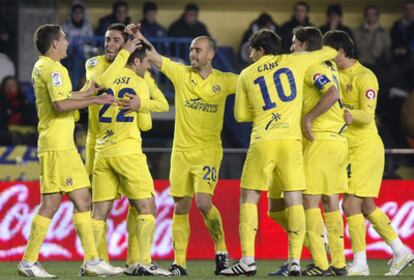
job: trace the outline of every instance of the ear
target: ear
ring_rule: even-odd
[[[54,40],[53,39],[52,46],[54,49],[57,49],[58,43],[58,41]]]
[[[262,46],[261,48],[260,46],[260,49],[258,51],[261,57],[265,55],[265,51]]]

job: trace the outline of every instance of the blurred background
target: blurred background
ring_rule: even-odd
[[[414,178],[414,164],[412,148],[414,148],[414,59],[414,1],[392,0],[367,1],[363,0],[332,1],[316,0],[301,2],[282,0],[226,0],[173,1],[163,0],[155,1],[39,0],[0,0],[0,176],[0,180],[37,179],[38,172],[36,155],[37,123],[33,89],[30,80],[32,67],[38,56],[32,41],[34,31],[40,24],[51,23],[61,24],[70,41],[68,57],[62,62],[69,70],[74,89],[79,89],[84,83],[84,62],[89,58],[103,53],[103,36],[107,26],[113,22],[131,23],[141,22],[143,33],[154,43],[161,53],[184,63],[188,62],[188,45],[195,36],[210,34],[220,45],[213,64],[217,69],[237,73],[249,64],[247,41],[252,33],[262,28],[269,28],[277,32],[283,39],[284,52],[289,52],[292,29],[299,25],[312,25],[320,27],[323,32],[338,29],[350,33],[355,42],[358,59],[377,74],[380,84],[379,102],[377,109],[377,123],[387,151],[386,178]],[[154,125],[151,131],[143,134],[143,144],[149,157],[154,178],[168,178],[169,162],[169,151],[172,144],[174,121],[174,91],[169,81],[158,72],[152,72],[171,105],[170,113],[154,114]],[[226,149],[221,174],[222,178],[239,178],[244,158],[244,154],[249,142],[250,124],[236,124],[233,115],[234,96],[230,96],[227,101],[227,107],[223,132],[223,144]],[[76,141],[81,152],[85,142],[86,123],[79,122],[76,131]]]

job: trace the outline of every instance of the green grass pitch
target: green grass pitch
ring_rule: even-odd
[[[79,262],[43,262],[42,264],[48,272],[57,275],[61,279],[79,279],[78,275],[80,264]],[[188,265],[190,276],[183,279],[198,279],[223,278],[229,279],[228,277],[220,276],[214,276],[213,272],[214,266],[214,261],[189,261]],[[389,279],[389,277],[382,276],[387,272],[388,267],[386,261],[370,260],[369,264],[371,276],[362,278],[365,279]],[[275,277],[268,277],[267,273],[272,272],[282,264],[282,261],[258,261],[258,274],[252,279],[271,279]],[[0,279],[8,280],[25,279],[22,277],[17,275],[16,269],[17,263],[15,262],[0,262]],[[399,278],[410,279],[414,279],[414,266],[407,268]],[[119,279],[127,279],[131,280],[132,276],[120,275],[110,278]],[[169,267],[170,262],[162,261],[156,263],[162,267],[165,268]],[[113,265],[123,266],[123,262],[112,262]],[[327,279],[320,277],[314,277],[311,279]],[[303,265],[305,265],[309,262],[304,261]]]

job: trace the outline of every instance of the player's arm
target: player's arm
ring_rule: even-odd
[[[347,109],[346,111],[350,114],[352,118],[352,122],[358,124],[363,125],[367,125],[374,121],[375,117],[375,112],[377,100],[378,88],[378,83],[376,77],[372,74],[368,75],[364,75],[359,78],[359,101],[360,109]]]
[[[144,77],[148,85],[150,94],[150,99],[143,105],[141,105],[140,112],[168,112],[169,110],[169,105],[167,100],[151,76],[149,72],[148,71]]]
[[[236,121],[241,122],[252,122],[253,120],[253,113],[250,108],[250,105],[245,86],[243,71],[238,80],[235,98],[234,116],[235,116]]]
[[[297,66],[301,66],[305,68],[305,69],[316,63],[320,63],[334,59],[337,55],[337,50],[334,49],[328,46],[324,46],[322,49],[310,52],[303,52],[293,53],[292,55],[297,61]]]
[[[137,115],[138,121],[138,128],[142,131],[147,131],[151,129],[152,127],[152,122],[151,113],[149,112],[143,112],[139,111]],[[147,85],[143,83],[140,83],[137,87],[137,91],[139,95],[139,97],[142,102],[142,104],[146,104],[149,102],[150,98],[150,93],[149,89]]]
[[[239,75],[232,73],[226,73],[226,81],[225,83],[227,87],[227,92],[226,92],[228,95],[233,94],[235,94],[237,89],[237,86]]]

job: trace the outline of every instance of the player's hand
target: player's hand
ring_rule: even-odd
[[[312,131],[312,120],[306,116],[305,116],[302,121],[302,132],[305,138],[309,140],[309,141],[313,141],[314,139],[314,137]]]
[[[130,53],[134,52],[135,50],[141,46],[142,46],[141,40],[138,40],[140,39],[134,37],[134,38],[129,39],[123,44],[122,49],[124,49],[128,51]]]
[[[118,102],[118,106],[123,110],[127,110],[127,113],[134,111],[138,111],[141,106],[141,102],[139,97],[137,95],[133,94],[128,94],[128,93],[124,95],[124,98],[120,99]]]
[[[126,26],[124,31],[130,35],[134,36],[135,35],[139,32],[140,27],[140,23],[136,23],[138,24],[131,23]]]
[[[106,94],[102,94],[104,95],[97,96],[96,99],[96,103],[101,105],[108,104],[115,104],[117,103],[117,99],[112,95]]]
[[[102,87],[98,86],[95,82],[91,81],[89,87],[86,89],[85,94],[86,97],[93,95],[99,91],[103,89]]]
[[[352,115],[349,111],[345,109],[344,112],[344,120],[348,126],[349,125],[352,124],[353,120]]]

